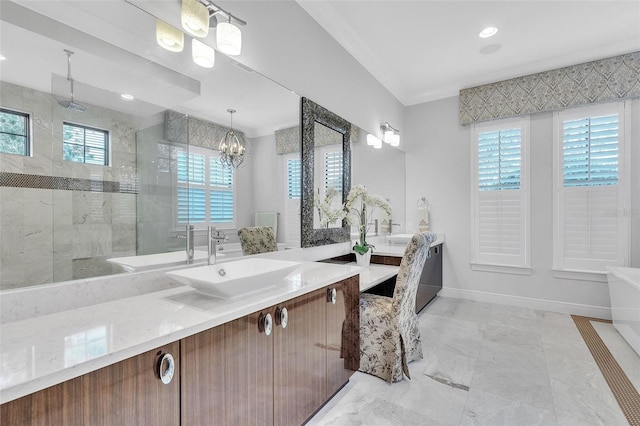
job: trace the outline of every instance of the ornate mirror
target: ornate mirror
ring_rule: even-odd
[[[350,148],[351,130],[351,123],[310,100],[302,97],[301,102],[302,165],[301,234],[301,247],[309,247],[350,241],[350,228],[344,219],[335,219],[334,215],[340,208],[350,190],[351,176],[351,152]]]

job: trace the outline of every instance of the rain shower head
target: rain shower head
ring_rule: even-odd
[[[84,106],[72,100],[71,101],[67,100],[57,100],[58,104],[64,108],[77,112],[83,112],[87,109]]]
[[[77,112],[83,112],[87,109],[84,106],[74,101],[74,81],[71,74],[71,55],[75,52],[65,49],[67,55],[67,59],[68,69],[67,79],[70,83],[70,100],[57,100],[58,104],[64,108]]]

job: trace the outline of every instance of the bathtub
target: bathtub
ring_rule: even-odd
[[[613,325],[639,356],[640,354],[640,268],[614,267],[608,267],[607,275],[611,302]]]

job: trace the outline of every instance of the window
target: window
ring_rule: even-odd
[[[472,137],[472,227],[474,238],[472,261],[473,269],[486,269],[482,265],[492,265],[489,269],[505,272],[527,273],[516,268],[529,268],[530,237],[528,180],[528,118],[476,124],[473,126]]]
[[[108,155],[109,133],[108,131],[76,124],[66,123],[63,123],[63,156],[64,160],[89,164],[104,165],[108,165]]]
[[[189,147],[189,152],[180,149],[177,154],[178,197],[177,216],[179,224],[205,224],[220,225],[231,228],[235,226],[234,208],[235,204],[234,176],[233,169],[224,167],[217,156],[217,152],[209,149],[197,147]]]
[[[324,157],[324,169],[325,191],[331,187],[335,188],[340,195],[342,193],[343,181],[343,154],[341,150],[339,151],[335,151],[325,152]]]
[[[295,199],[300,200],[301,196],[301,158],[290,158],[286,160],[287,168],[287,192],[289,201]]]
[[[285,230],[285,244],[289,247],[300,247],[301,241],[301,218],[300,214],[301,186],[302,182],[301,171],[301,162],[300,153],[294,153],[285,156],[285,177],[286,175],[285,190],[284,222]]]
[[[19,112],[0,108],[0,153],[14,154],[26,156],[30,156],[30,118],[29,114]]]
[[[629,196],[624,164],[625,159],[624,102],[562,111],[554,115],[555,136],[554,141],[554,184],[555,188],[554,207],[554,269],[562,271],[595,272],[606,272],[606,265],[624,265],[628,263],[628,226],[622,213],[629,204]]]

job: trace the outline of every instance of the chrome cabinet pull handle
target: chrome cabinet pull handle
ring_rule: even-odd
[[[337,300],[337,290],[334,288],[332,288],[327,290],[327,302],[331,302],[332,304],[336,304]]]
[[[259,319],[259,324],[258,324],[260,332],[264,332],[267,336],[271,335],[273,322],[272,317],[270,313],[266,313],[268,314],[262,314]]]
[[[283,329],[287,327],[288,321],[288,311],[286,307],[281,307],[283,308],[278,308],[276,311],[276,325],[280,325]]]
[[[157,365],[157,369],[158,375],[163,384],[168,384],[172,381],[174,374],[175,370],[175,366],[174,359],[172,355],[167,353],[162,355],[159,360]]]

